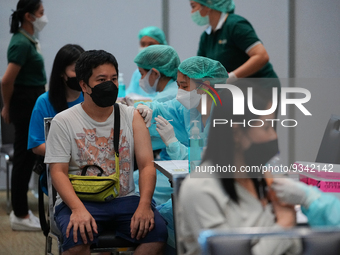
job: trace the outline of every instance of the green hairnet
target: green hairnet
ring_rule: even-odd
[[[179,65],[178,70],[179,71],[190,78],[194,79],[198,79],[209,78],[210,81],[215,84],[218,83],[225,83],[228,77],[228,73],[223,65],[218,61],[213,60],[209,58],[199,56],[195,56],[189,58],[185,60]]]
[[[224,13],[230,13],[234,12],[235,6],[235,4],[233,0],[194,0],[194,1],[210,8],[221,12]]]
[[[179,57],[177,53],[172,46],[165,45],[151,45],[142,50],[135,58],[134,61],[138,67],[148,70],[154,68],[167,77],[172,77],[175,81],[177,78],[177,72],[180,61]]]
[[[160,43],[160,44],[167,45],[167,43],[164,32],[159,28],[155,26],[148,26],[150,27],[146,27],[140,30],[140,31],[138,36],[140,41],[144,36],[148,36],[154,39]]]

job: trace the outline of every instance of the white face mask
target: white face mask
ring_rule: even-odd
[[[156,92],[157,87],[159,80],[161,76],[159,74],[159,76],[155,81],[153,85],[150,85],[149,78],[152,71],[152,69],[150,69],[144,78],[139,80],[139,86],[147,93],[152,94]]]
[[[146,48],[147,47],[139,47],[138,52],[140,52]]]
[[[39,32],[42,31],[42,30],[48,22],[47,16],[45,15],[44,15],[40,17],[39,18],[35,17],[35,21],[32,22],[32,23],[34,27],[35,31]]]
[[[190,91],[186,91],[182,89],[178,89],[178,92],[176,98],[184,107],[190,110],[191,109],[195,108],[199,105],[201,98],[201,94],[199,94],[197,93],[197,89]]]

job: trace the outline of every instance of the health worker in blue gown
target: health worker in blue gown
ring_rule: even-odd
[[[155,26],[150,26],[144,28],[140,30],[138,35],[139,41],[139,52],[146,48],[147,47],[153,45],[167,45],[167,43],[165,35],[163,31],[159,28]],[[141,75],[138,69],[138,67],[134,72],[131,79],[129,86],[126,91],[127,96],[132,93],[140,95],[145,97],[152,98],[156,96],[158,92],[151,93],[145,92],[139,85],[139,80],[141,79]]]

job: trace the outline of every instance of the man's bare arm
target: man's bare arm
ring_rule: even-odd
[[[154,226],[154,215],[151,209],[151,202],[153,194],[155,188],[156,178],[156,172],[153,161],[153,155],[150,136],[142,117],[135,109],[133,123],[133,125],[135,152],[137,162],[139,169],[139,180],[140,200],[139,205],[132,219],[131,224],[131,235],[133,239],[136,235],[137,240],[145,236]]]

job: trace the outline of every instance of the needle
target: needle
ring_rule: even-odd
[[[174,120],[173,119],[169,120],[166,121],[170,122]],[[159,122],[153,122],[150,124],[155,124]]]

